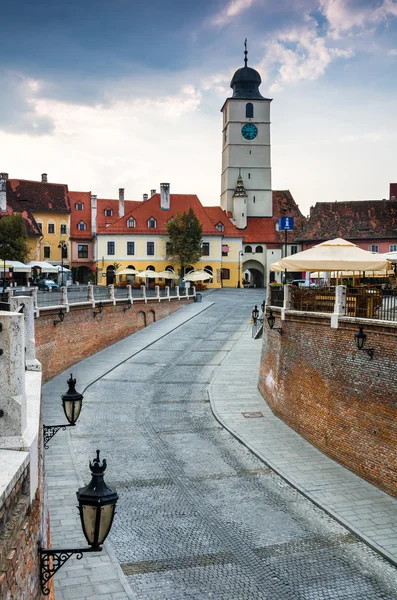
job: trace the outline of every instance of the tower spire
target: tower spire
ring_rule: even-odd
[[[247,57],[248,53],[247,46],[247,38],[245,38],[245,40],[244,44],[245,48],[244,55],[245,55],[244,59],[245,67],[247,67],[248,58]]]

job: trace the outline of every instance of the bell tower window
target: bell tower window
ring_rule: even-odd
[[[254,116],[254,111],[253,104],[251,103],[247,103],[246,106],[246,118],[253,118]]]

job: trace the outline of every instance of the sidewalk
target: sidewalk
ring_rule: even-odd
[[[203,299],[203,303],[192,303],[166,318],[158,321],[117,343],[80,362],[45,384],[42,391],[43,405],[43,421],[47,425],[65,422],[61,404],[61,395],[67,391],[67,380],[72,372],[77,381],[76,389],[83,394],[87,387],[123,362],[188,321],[211,306],[212,302]],[[82,481],[71,444],[69,430],[61,431],[49,442],[49,449],[45,451],[45,467],[51,523],[51,548],[87,547],[87,544],[83,534],[77,509],[76,490],[88,482],[90,477],[88,464],[95,456],[87,456],[87,468]],[[81,560],[72,557],[54,577],[56,600],[131,600],[135,598],[115,556],[110,543],[106,541],[102,552],[83,555]],[[111,463],[108,467],[110,480]]]
[[[213,379],[209,391],[212,410],[218,421],[250,450],[289,483],[375,550],[397,566],[397,499],[393,498],[351,472],[323,454],[274,415],[257,389],[262,340],[252,340],[250,327],[248,328],[229,354]],[[244,417],[244,413],[261,413],[264,417],[250,418]]]

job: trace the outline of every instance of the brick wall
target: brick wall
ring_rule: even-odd
[[[266,325],[260,371],[259,389],[274,413],[324,453],[359,475],[392,495],[397,496],[397,378],[395,372],[397,361],[397,327],[386,323],[379,325],[375,322],[361,322],[367,337],[367,348],[374,347],[375,353],[372,361],[366,353],[356,349],[354,336],[358,331],[358,321],[353,323],[347,319],[340,320],[338,329],[330,329],[330,318],[317,315],[293,315],[287,312],[285,321],[275,323],[283,328],[282,338],[276,331],[270,331]]]
[[[71,306],[70,312],[66,314],[63,322],[54,327],[54,320],[58,319],[58,310],[41,312],[39,317],[35,320],[36,354],[37,359],[42,363],[43,375],[43,380],[47,381],[77,362],[97,352],[122,339],[151,323],[171,314],[187,304],[190,300],[156,302],[148,300],[147,304],[141,302],[133,304],[130,310],[124,311],[126,304],[118,303],[114,305],[105,304],[102,313],[93,318],[93,312],[99,309],[90,307]]]
[[[6,501],[0,509],[0,599],[5,600],[42,600],[40,581],[40,560],[38,552],[38,540],[42,539],[44,533],[44,543],[49,540],[48,516],[42,502],[43,494],[43,487],[39,487],[35,500],[30,506],[29,499],[29,464],[15,484]],[[49,583],[50,595],[45,597],[50,600],[54,600],[53,585]],[[43,533],[43,526],[47,529]],[[47,515],[43,520],[43,514]]]

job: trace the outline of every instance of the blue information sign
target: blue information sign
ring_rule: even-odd
[[[280,218],[279,219],[279,229],[280,231],[285,230],[294,230],[294,217],[282,217]]]

